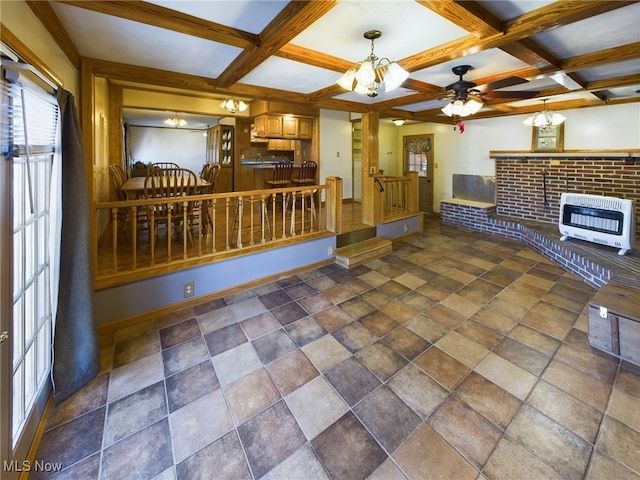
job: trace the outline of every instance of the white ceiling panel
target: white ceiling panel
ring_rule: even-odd
[[[529,0],[516,2],[500,0],[483,0],[482,5],[485,8],[502,20],[509,20],[516,17],[547,5],[553,3],[554,0]]]
[[[152,3],[193,16],[255,34],[259,34],[278,14],[290,2],[286,1],[249,1],[227,0],[201,0],[197,1],[167,0],[163,1],[148,1]]]
[[[297,92],[300,93],[310,93],[323,88],[334,83],[341,75],[336,72],[277,57],[271,57],[257,67],[250,73],[241,79],[241,83]]]
[[[432,47],[465,35],[467,32],[439,16],[412,0],[398,0],[394,1],[369,1],[365,2],[345,1],[339,3],[307,29],[292,40],[292,44],[318,51],[354,62],[360,61],[370,54],[370,41],[363,37],[365,32],[371,30],[380,30],[383,36],[375,41],[375,53],[379,58],[387,57],[396,61]]]
[[[640,41],[640,2],[626,7],[620,8],[601,15],[546,31],[533,36],[532,39],[554,53],[557,58],[565,59],[595,51],[607,49]]]

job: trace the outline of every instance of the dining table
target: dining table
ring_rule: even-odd
[[[125,181],[121,188],[121,189],[126,195],[128,199],[144,198],[145,182],[146,177],[141,176],[139,177],[131,177]],[[209,187],[209,182],[200,177],[197,177],[196,182],[196,188],[200,193]],[[164,177],[165,181],[171,182],[174,178],[169,176],[168,177]]]

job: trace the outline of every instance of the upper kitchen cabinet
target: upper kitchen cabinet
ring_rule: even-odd
[[[297,117],[289,115],[282,116],[282,138],[311,139],[312,135],[313,118]]]
[[[318,107],[311,105],[257,100],[250,103],[251,114],[254,118],[254,127],[256,136],[264,138],[278,138],[304,140],[309,140],[313,138],[314,120],[318,115]]]
[[[283,138],[283,127],[282,116],[278,115],[264,114],[255,117],[254,122],[256,135],[265,138]]]

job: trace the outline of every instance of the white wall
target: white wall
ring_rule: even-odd
[[[430,123],[408,124],[397,128],[395,174],[390,166],[386,166],[385,173],[399,176],[402,171],[402,148],[403,136],[430,133],[434,134],[434,210],[439,212],[440,200],[452,197],[452,182],[453,174],[495,175],[495,161],[489,158],[489,150],[531,150],[532,129],[522,123],[526,115],[489,119],[464,119],[465,131],[461,134],[458,128],[454,129],[453,123],[448,125]],[[561,111],[566,118],[564,129],[564,150],[640,149],[640,103],[633,103]],[[351,123],[347,112],[320,110],[320,136],[321,178],[332,175],[342,177],[344,182],[344,198],[352,198],[351,159]],[[339,150],[340,158],[335,156]]]
[[[352,169],[352,141],[351,124],[348,112],[325,110],[320,110],[319,119],[319,128],[320,182],[324,184],[324,179],[328,176],[336,176],[343,179],[343,198],[352,198],[353,194]]]
[[[165,162],[175,162],[183,168],[187,168],[198,174],[206,161],[206,138],[201,130],[130,126],[132,163],[139,161],[144,163]]]

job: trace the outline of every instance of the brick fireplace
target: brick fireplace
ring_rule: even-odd
[[[614,258],[613,262],[604,260],[602,255],[591,255],[588,248],[577,253],[569,244],[560,241],[557,227],[561,194],[565,192],[611,196],[636,200],[636,218],[640,218],[640,150],[624,152],[572,152],[545,154],[526,152],[491,152],[491,157],[496,160],[496,204],[487,203],[457,198],[442,200],[440,209],[441,221],[445,224],[517,239],[581,277],[587,283],[597,288],[615,280],[636,288],[640,287],[640,283],[635,280],[640,272],[640,254],[636,252],[623,258]],[[640,222],[636,221],[636,237],[640,236]],[[532,224],[545,225],[541,230]],[[618,257],[613,249],[612,257]],[[610,256],[607,250],[603,256]]]
[[[508,152],[491,152],[491,156],[496,162],[496,209],[497,215],[550,223],[557,223],[559,214],[560,194],[566,192],[609,196],[636,200],[636,218],[640,219],[640,152],[590,153],[539,154]],[[636,236],[640,236],[640,222],[636,222]]]

